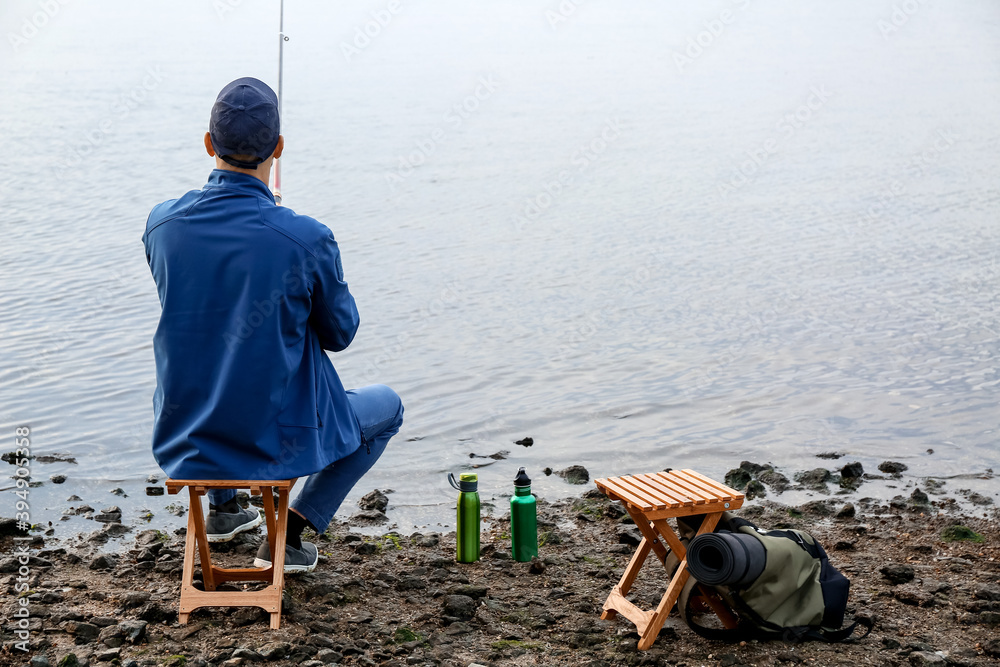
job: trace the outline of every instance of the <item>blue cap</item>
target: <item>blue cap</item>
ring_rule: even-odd
[[[212,109],[210,124],[210,135],[213,148],[218,156],[230,165],[247,169],[254,169],[271,155],[276,148],[280,131],[280,123],[277,96],[268,85],[253,77],[243,77],[230,83],[221,90]],[[251,156],[250,160],[237,159],[232,156]]]

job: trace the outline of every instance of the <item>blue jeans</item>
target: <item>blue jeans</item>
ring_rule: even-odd
[[[308,477],[299,495],[292,504],[292,508],[302,515],[320,533],[324,532],[346,496],[361,478],[382,455],[390,438],[397,433],[403,421],[403,407],[400,397],[390,388],[384,385],[372,385],[347,391],[348,399],[357,416],[361,427],[364,443],[352,454],[331,464]],[[229,489],[209,490],[210,503],[220,505],[235,497],[237,491]]]

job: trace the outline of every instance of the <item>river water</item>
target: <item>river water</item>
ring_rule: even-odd
[[[776,464],[784,473],[840,464],[814,458],[832,450],[872,471],[887,458],[910,466],[902,481],[861,487],[876,495],[906,494],[928,476],[955,477],[946,490],[971,489],[996,498],[1000,385],[997,317],[1000,238],[1000,6],[990,0],[935,4],[858,0],[828,3],[699,2],[377,2],[325,3],[288,0],[285,11],[284,203],[329,224],[341,244],[346,275],[363,317],[352,348],[333,359],[346,386],[388,383],[404,397],[407,423],[378,465],[347,500],[340,517],[370,488],[392,488],[390,516],[403,528],[453,523],[453,493],[444,476],[478,465],[484,499],[501,504],[519,465],[526,466],[540,496],[554,498],[580,492],[542,469],[583,464],[594,477],[685,466],[719,477],[745,459]],[[76,463],[33,463],[32,520],[56,522],[74,493],[95,507],[118,503],[130,519],[150,509],[154,526],[176,526],[163,498],[143,496],[146,476],[159,471],[149,451],[154,373],[151,340],[160,310],[139,239],[150,207],[203,184],[213,164],[200,146],[214,96],[239,75],[277,82],[277,0],[46,2],[16,0],[0,5],[0,129],[4,138],[0,259],[0,429],[14,449],[14,427],[28,424],[35,453],[72,455]],[[94,526],[75,518],[69,530]]]

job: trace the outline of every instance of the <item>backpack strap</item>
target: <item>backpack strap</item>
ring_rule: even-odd
[[[765,620],[748,605],[737,592],[730,590],[727,598],[732,604],[740,618],[737,628],[731,629],[722,629],[705,627],[695,622],[690,612],[690,599],[695,587],[699,584],[693,577],[689,577],[678,599],[678,610],[681,617],[688,626],[699,635],[710,640],[733,643],[752,640],[781,640],[792,643],[799,643],[812,640],[832,643],[850,640],[856,628],[861,625],[866,631],[855,639],[862,639],[872,631],[872,621],[865,617],[856,617],[850,626],[837,630],[808,626],[782,627]]]
[[[736,628],[731,629],[727,628],[722,629],[703,626],[694,621],[689,605],[694,589],[698,584],[697,580],[693,577],[689,577],[678,598],[677,607],[682,620],[697,634],[709,640],[733,643],[750,640],[756,638],[751,629],[741,620]]]

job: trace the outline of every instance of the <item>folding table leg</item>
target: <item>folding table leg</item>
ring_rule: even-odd
[[[687,555],[685,550],[684,555],[659,604],[648,625],[641,635],[638,645],[639,650],[646,650],[651,647],[671,610],[676,602],[689,576],[687,568]],[[722,513],[712,513],[706,515],[699,530],[698,535],[712,532],[720,519]],[[666,528],[672,535],[672,531],[667,524]]]
[[[644,537],[637,548],[623,574],[618,584],[614,587],[609,595],[605,604],[605,608],[600,618],[606,620],[614,619],[617,614],[615,610],[607,606],[616,594],[624,597],[631,588],[637,576],[651,549],[650,542]]]
[[[661,563],[665,562],[667,555],[667,551],[658,535],[651,526],[649,519],[639,512],[627,509],[629,515],[642,534],[650,543]]]

